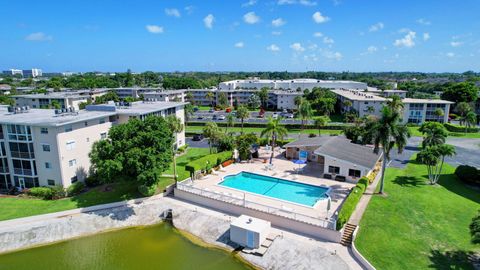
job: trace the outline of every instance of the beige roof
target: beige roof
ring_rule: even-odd
[[[431,104],[453,104],[455,103],[450,101],[438,99],[419,99],[409,98],[405,98],[401,100],[404,103],[413,103],[426,104],[430,103]]]

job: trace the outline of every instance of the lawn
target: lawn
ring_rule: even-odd
[[[371,201],[360,223],[360,230],[355,243],[359,251],[378,269],[424,269],[428,268],[443,269],[474,269],[467,259],[471,251],[480,251],[480,246],[471,244],[468,226],[480,207],[480,192],[467,187],[452,174],[454,170],[453,166],[446,165],[438,186],[427,185],[426,167],[411,161],[404,170],[393,168],[387,169],[385,187],[388,197],[374,196]]]
[[[479,132],[475,133],[464,133],[448,132],[448,136],[451,137],[471,138],[480,138],[480,134]],[[408,127],[409,130],[411,134],[411,136],[416,137],[422,137],[422,133],[419,131],[419,127]]]
[[[186,132],[195,133],[202,133],[203,126],[187,126],[185,130]],[[265,128],[258,128],[246,127],[243,129],[245,133],[261,133],[261,131]],[[337,134],[337,135],[342,133],[342,130],[329,130],[323,129],[325,130],[321,130],[321,134]],[[312,133],[318,135],[318,129],[304,129],[302,133],[304,134],[308,134]],[[242,129],[238,126],[233,127],[235,128],[229,128],[228,131],[231,132],[235,132],[239,133]],[[299,134],[301,131],[301,129],[288,129],[288,132],[292,134]],[[221,126],[221,130],[225,130],[225,128]]]
[[[132,182],[120,182],[107,185],[112,188],[105,191],[105,185],[94,188],[77,196],[58,200],[46,200],[27,198],[0,198],[0,207],[3,211],[0,211],[0,220],[4,220],[36,215],[49,213],[102,204],[131,199],[141,197],[141,195],[137,190],[137,185]]]
[[[189,172],[185,171],[185,165],[189,162],[209,154],[209,149],[207,148],[187,148],[187,152],[181,156],[177,158],[177,167],[178,181],[183,180],[189,177],[190,176]],[[163,173],[164,174],[173,175],[173,163],[168,170]],[[173,178],[163,177],[162,178],[170,179],[173,184]]]

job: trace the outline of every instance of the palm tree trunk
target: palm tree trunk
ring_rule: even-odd
[[[385,152],[386,151],[382,150],[383,154],[382,171],[381,179],[380,182],[380,186],[379,193],[382,194],[383,194],[384,190],[384,182],[386,166],[388,161],[386,157]]]
[[[174,178],[175,186],[177,186],[177,175],[176,160],[176,155],[174,151],[173,156],[173,166]]]
[[[241,133],[243,136],[243,130],[244,120],[242,117],[241,122]]]
[[[273,162],[274,153],[276,141],[276,137],[274,132],[272,135],[272,151],[269,164],[272,164]]]

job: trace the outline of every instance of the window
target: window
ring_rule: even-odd
[[[105,123],[105,119],[103,118],[102,117],[99,121],[99,124],[101,124]]]
[[[48,134],[48,128],[42,127],[41,130],[41,134]]]
[[[107,135],[107,133],[106,132],[102,132],[101,134],[100,132],[101,139],[106,139]]]
[[[71,150],[75,148],[76,144],[75,141],[68,141],[66,144],[66,148],[67,150]]]
[[[349,174],[348,174],[350,177],[359,178],[361,174],[361,171],[360,170],[350,169],[349,170]]]
[[[69,160],[69,167],[72,167],[76,165],[76,159],[71,159],[73,160]]]
[[[88,122],[86,120],[84,123],[84,126],[88,126]]]
[[[71,125],[65,127],[65,132],[71,132],[73,129]]]
[[[51,165],[50,162],[45,162],[45,168],[47,169],[51,169]]]
[[[49,179],[48,178],[47,182],[49,186],[55,186],[55,180]]]
[[[48,144],[42,144],[42,148],[44,152],[50,152],[50,145]]]
[[[74,183],[78,181],[78,180],[77,176],[75,176],[71,178],[71,183]]]
[[[329,166],[328,168],[328,172],[332,174],[339,174],[340,172],[340,167],[333,166]]]

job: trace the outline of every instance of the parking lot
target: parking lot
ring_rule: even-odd
[[[225,122],[228,120],[220,118],[226,117],[229,113],[222,111],[212,111],[214,112],[206,111],[197,111],[191,116],[189,122]],[[263,117],[259,117],[259,112],[249,112],[250,114],[249,118],[244,119],[244,123],[267,123],[269,117],[274,116],[274,112],[268,111],[265,112]],[[283,117],[282,124],[301,124],[302,122],[300,119],[288,118]],[[308,124],[314,124],[314,120],[309,120],[305,122]],[[281,116],[281,112],[276,112],[276,116]],[[235,118],[235,122],[240,122],[240,119]]]

